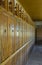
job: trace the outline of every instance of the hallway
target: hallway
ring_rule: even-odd
[[[0,0],[0,65],[42,65],[42,0]]]
[[[34,46],[33,50],[29,59],[26,65],[42,65],[42,46]]]

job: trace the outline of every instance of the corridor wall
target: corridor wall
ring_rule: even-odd
[[[34,45],[34,41],[35,41],[35,26],[32,21],[31,18],[28,17],[28,21],[31,21],[31,23],[29,23],[21,19],[22,19],[12,14],[13,14],[6,11],[5,9],[3,9],[2,7],[0,7],[0,65],[25,65],[28,59],[28,53],[29,53],[30,48]],[[32,24],[31,23],[32,23]],[[32,24],[33,24],[33,25]]]

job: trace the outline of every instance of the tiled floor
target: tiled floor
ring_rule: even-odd
[[[42,46],[35,46],[33,50],[29,59],[26,65],[42,65]]]

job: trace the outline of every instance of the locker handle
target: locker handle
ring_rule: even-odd
[[[6,32],[6,29],[3,31]]]
[[[14,30],[11,31],[14,32]]]

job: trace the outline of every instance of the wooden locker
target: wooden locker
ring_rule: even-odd
[[[2,7],[5,7],[5,0],[0,0],[0,3]]]
[[[22,23],[22,47],[23,45],[23,21]]]
[[[1,62],[1,32],[0,33],[0,64]],[[0,30],[1,31],[1,27]]]
[[[8,0],[4,0],[4,5],[3,3],[4,8],[8,11]]]
[[[26,43],[27,41],[27,22],[26,24]]]
[[[27,26],[27,42],[28,40],[28,24]]]
[[[2,4],[2,0],[0,0],[0,7]]]
[[[4,61],[8,56],[8,36],[7,31],[8,33],[7,28],[8,27],[7,24],[8,18],[6,13],[4,12],[2,12],[1,17],[1,42],[2,48],[1,53],[2,51],[1,57],[2,59],[0,60]]]
[[[19,17],[22,18],[22,8],[23,7],[19,6]]]
[[[26,42],[26,21],[24,25],[25,26],[24,30],[25,28],[25,44]]]
[[[16,17],[15,20],[16,20],[15,31],[15,50],[18,50],[20,47],[20,22],[19,18]]]
[[[25,35],[27,35],[27,26],[26,25],[26,30]],[[26,37],[26,44],[27,42],[27,36]]]
[[[19,17],[19,4],[17,2],[14,7],[14,15],[15,15]]]
[[[27,21],[26,23],[26,43],[27,41]]]
[[[9,15],[8,18],[8,48],[9,54],[8,52],[9,56],[13,53],[15,52],[15,20],[13,16]]]
[[[2,52],[1,47],[1,12],[0,15],[0,64],[1,62],[1,50]]]
[[[28,23],[27,25],[27,43],[28,41]]]
[[[23,36],[22,29],[23,28],[22,25],[23,25],[21,19],[20,22],[20,47],[22,47],[23,43],[22,39],[23,41],[23,37],[21,36]]]
[[[13,13],[14,13],[14,9],[15,1],[13,0],[8,0],[8,11],[9,11]]]
[[[25,36],[24,25],[24,20],[23,23],[23,46],[25,42]]]
[[[25,44],[26,42],[26,21],[25,23]]]
[[[24,44],[26,41],[26,33],[25,35],[26,29],[26,25],[24,21]]]
[[[28,24],[27,26],[27,42],[28,40]]]
[[[27,39],[27,41],[28,41],[28,40]]]
[[[25,43],[25,22],[24,24],[24,45]]]
[[[6,9],[7,11],[8,9],[8,0],[1,0],[1,2],[0,2],[2,7]]]

